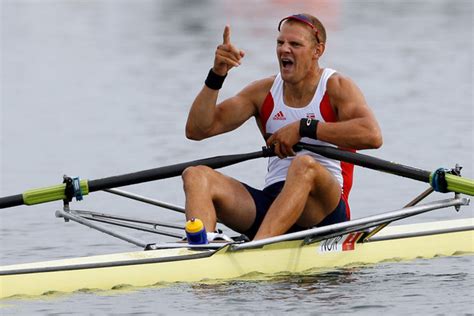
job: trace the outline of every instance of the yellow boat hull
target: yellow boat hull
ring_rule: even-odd
[[[310,270],[322,270],[376,263],[384,261],[410,260],[417,258],[430,258],[438,256],[466,255],[474,253],[474,230],[470,229],[432,234],[429,229],[444,227],[473,227],[474,219],[440,222],[387,227],[377,235],[378,240],[354,243],[358,235],[354,234],[305,245],[302,240],[284,241],[257,248],[234,251],[228,245],[216,251],[210,250],[194,250],[185,248],[165,249],[106,255],[6,266],[0,268],[0,299],[17,295],[39,295],[52,292],[72,292],[85,289],[109,290],[119,285],[148,286],[165,282],[195,282],[209,280],[235,279],[251,273],[271,274],[284,272],[298,273]],[[418,236],[407,237],[402,234],[417,232]]]

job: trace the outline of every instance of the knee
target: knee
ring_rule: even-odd
[[[190,187],[195,186],[204,187],[208,186],[209,180],[210,175],[212,171],[212,169],[206,166],[192,166],[194,167],[189,167],[184,170],[181,176],[183,181],[183,184],[185,191]]]
[[[310,180],[314,179],[315,175],[318,173],[318,169],[322,167],[315,159],[308,155],[302,155],[294,158],[290,166],[288,173],[298,177],[302,180],[306,179]]]

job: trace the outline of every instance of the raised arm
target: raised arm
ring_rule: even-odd
[[[217,104],[218,94],[220,88],[218,84],[209,83],[209,76],[205,84],[195,99],[191,107],[188,117],[186,127],[186,137],[190,139],[199,140],[233,130],[242,124],[256,113],[256,108],[252,98],[252,89],[255,89],[252,84],[236,95]],[[212,81],[223,81],[224,77],[228,74],[229,70],[240,65],[241,60],[244,56],[244,52],[233,45],[230,40],[230,27],[226,26],[224,30],[223,39],[223,43],[217,47],[214,61],[214,65],[210,74]]]

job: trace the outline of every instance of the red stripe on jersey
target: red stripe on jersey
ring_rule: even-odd
[[[326,91],[320,103],[320,112],[325,122],[335,122],[337,121],[337,117],[331,105],[327,92]]]
[[[343,179],[342,197],[346,205],[346,215],[348,220],[352,219],[351,218],[350,207],[348,202],[349,196],[353,183],[353,175],[354,165],[346,162],[341,162],[341,167]],[[350,150],[348,151],[355,152],[355,150],[354,150]]]
[[[347,219],[351,219],[350,208],[348,201],[349,194],[353,184],[353,173],[354,165],[346,162],[340,162],[341,167],[343,180],[342,197],[346,205],[346,213]],[[337,122],[337,117],[330,102],[327,92],[326,91],[320,103],[320,111],[323,118],[325,122]],[[353,152],[356,150],[343,149]]]
[[[260,110],[260,117],[263,130],[264,134],[266,133],[266,124],[274,108],[274,101],[272,96],[270,92],[269,92],[266,97],[264,101]]]

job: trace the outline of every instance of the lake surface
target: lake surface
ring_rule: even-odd
[[[381,158],[429,170],[462,164],[465,177],[474,178],[473,79],[473,4],[469,1],[199,1],[3,1],[1,5],[1,114],[0,196],[18,194],[28,189],[60,183],[64,174],[94,179],[212,156],[256,151],[264,144],[253,119],[234,132],[199,142],[188,141],[184,136],[184,125],[189,108],[212,65],[215,47],[221,42],[224,25],[231,24],[233,43],[246,51],[242,66],[231,71],[221,92],[221,98],[232,96],[250,82],[278,72],[275,51],[276,25],[282,17],[298,12],[314,13],[326,24],[328,35],[327,49],[321,63],[351,77],[363,91],[381,126],[385,144],[380,150],[364,152]],[[279,277],[263,281],[238,281],[219,284],[179,284],[168,286],[42,297],[32,300],[3,300],[0,312],[7,315],[164,314],[251,314],[470,314],[474,313],[474,261],[472,256],[383,264],[318,274]],[[1,265],[136,250],[134,246],[73,223],[66,223],[53,215],[62,203],[54,203],[2,210],[0,219]],[[353,217],[357,218],[400,208],[426,188],[426,184],[356,167],[351,203]],[[102,193],[94,193],[74,205],[78,208],[183,224],[183,215]],[[176,178],[125,188],[130,191],[178,205],[184,205],[181,180]],[[222,171],[256,187],[263,186],[266,161],[261,159],[226,168]],[[472,204],[457,213],[452,209],[434,211],[404,222],[420,222],[474,216]],[[137,237],[158,241],[155,236],[133,233]],[[429,200],[446,197],[436,192]],[[171,239],[159,236],[160,242]]]

